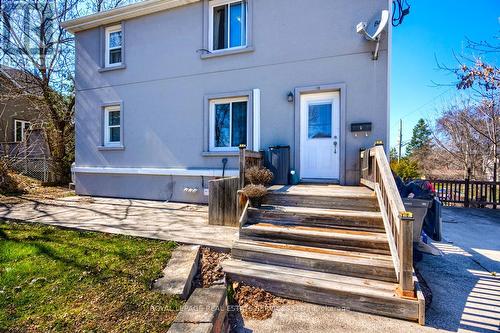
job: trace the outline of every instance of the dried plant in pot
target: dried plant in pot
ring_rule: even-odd
[[[261,168],[257,166],[256,166],[249,168],[245,173],[246,178],[251,184],[268,186],[267,185],[271,184],[272,181],[274,177],[274,175],[269,169],[265,168]]]
[[[251,184],[246,186],[245,186],[242,191],[248,198],[250,202],[250,206],[255,208],[259,208],[261,206],[263,198],[267,194],[267,190],[265,186],[261,185],[257,185]]]

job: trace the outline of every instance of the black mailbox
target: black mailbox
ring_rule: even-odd
[[[352,123],[351,126],[351,132],[371,132],[372,128],[372,123]]]

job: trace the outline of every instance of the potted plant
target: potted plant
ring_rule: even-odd
[[[250,184],[250,185],[245,186],[242,191],[247,198],[249,199],[250,205],[251,207],[256,208],[260,208],[264,197],[267,193],[267,190],[265,186],[261,185]]]
[[[245,172],[246,180],[252,184],[257,185],[262,185],[266,186],[270,185],[274,177],[274,175],[269,169],[265,168],[261,168],[257,166],[255,166],[250,168]]]

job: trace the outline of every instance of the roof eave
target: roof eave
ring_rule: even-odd
[[[124,20],[151,14],[201,1],[202,0],[147,0],[142,2],[137,3],[94,14],[71,20],[61,23],[61,27],[74,34],[86,30],[123,21]]]

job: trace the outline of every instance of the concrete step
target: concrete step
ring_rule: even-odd
[[[392,283],[348,276],[284,267],[234,260],[230,260],[223,263],[223,267],[227,277],[234,281],[242,282],[265,290],[278,296],[329,306],[344,307],[352,310],[413,321],[419,320],[419,303],[417,299],[400,298],[395,295],[396,284]]]
[[[352,230],[329,228],[310,227],[300,226],[285,226],[277,224],[265,223],[258,223],[254,224],[247,224],[242,227],[240,231],[240,239],[289,244],[321,248],[337,249],[341,250],[389,255],[390,251],[386,235],[385,233]]]
[[[336,250],[285,244],[254,241],[239,240],[234,245],[232,251],[232,257],[235,259],[271,265],[302,269],[307,270],[328,273],[339,274],[348,276],[361,277],[390,282],[397,282],[397,279],[391,256],[348,251]]]
[[[252,224],[262,222],[266,222],[283,225],[291,225],[315,227],[328,227],[343,228],[357,230],[385,232],[381,212],[338,209],[332,209],[301,207],[269,205],[263,205],[260,209],[250,208],[248,214],[249,223]]]

